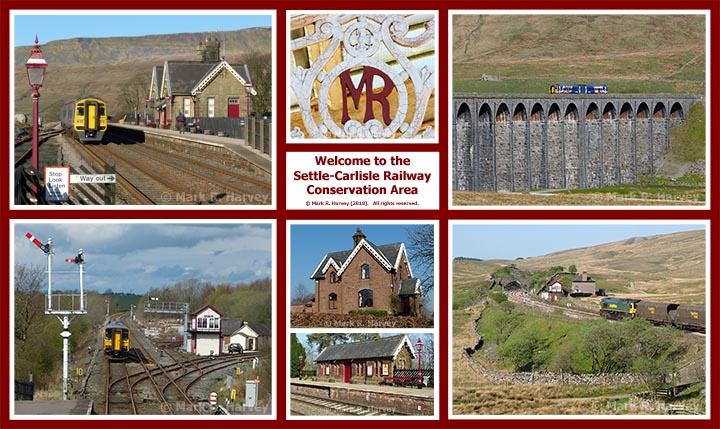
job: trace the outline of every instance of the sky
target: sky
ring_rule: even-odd
[[[330,225],[324,224],[301,225],[295,224],[290,226],[290,285],[293,292],[299,283],[305,284],[306,291],[310,293],[314,292],[314,285],[310,277],[322,260],[324,254],[353,249],[353,236],[359,227],[366,236],[367,240],[377,245],[381,245],[404,242],[407,246],[409,242],[406,229],[410,224],[345,224],[341,225],[335,224]],[[412,258],[410,267],[414,269]]]
[[[85,262],[83,280],[85,290],[105,291],[110,288],[114,292],[144,294],[152,288],[171,285],[183,280],[196,279],[215,284],[225,282],[232,284],[273,277],[272,250],[272,229],[269,223],[139,223],[92,223],[84,221],[75,223],[42,223],[18,222],[14,224],[12,247],[15,265],[24,264],[40,266],[45,273],[47,265],[47,255],[24,236],[28,231],[45,244],[48,238],[52,238],[54,250],[53,265],[53,290],[73,290],[79,288],[78,266],[64,262],[66,258],[74,258],[83,249]]]
[[[270,11],[211,11],[196,11],[188,11],[187,14],[169,14],[165,11],[138,11],[138,14],[131,15],[126,11],[120,11],[121,15],[111,15],[112,11],[49,11],[45,14],[41,11],[17,11],[11,23],[13,26],[14,46],[33,46],[37,34],[41,46],[53,41],[80,37],[89,38],[124,37],[142,36],[156,34],[166,34],[237,30],[256,27],[272,27],[272,17]]]
[[[558,224],[494,224],[474,225],[456,224],[451,226],[452,242],[452,257],[468,257],[486,260],[491,259],[500,259],[513,260],[520,257],[526,258],[545,255],[550,253],[619,241],[634,237],[639,237],[693,230],[702,230],[705,226],[699,223],[651,224],[644,222],[641,224],[634,223],[618,224]]]

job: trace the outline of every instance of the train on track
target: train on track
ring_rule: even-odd
[[[601,299],[600,306],[600,314],[609,319],[635,318],[647,320],[656,325],[667,325],[674,326],[681,329],[705,333],[705,307],[693,305],[651,302],[637,299],[613,298],[607,297]]]
[[[551,84],[549,92],[552,94],[608,94],[608,89],[607,85],[601,84],[593,84],[589,85],[583,84]]]
[[[103,344],[105,355],[111,360],[123,360],[127,358],[130,352],[130,335],[128,327],[125,324],[118,320],[112,320],[107,323],[104,329]]]
[[[106,131],[108,123],[107,108],[105,101],[97,97],[91,96],[87,96],[66,104],[61,108],[60,115],[60,120],[63,127],[70,129],[73,135],[83,143],[96,142],[101,142]]]

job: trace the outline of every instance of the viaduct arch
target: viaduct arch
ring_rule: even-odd
[[[596,188],[624,184],[636,184],[639,173],[653,174],[661,156],[669,150],[671,127],[683,121],[692,104],[696,101],[693,95],[646,95],[624,94],[585,95],[455,94],[453,98],[452,127],[453,153],[453,191],[512,191],[534,189],[563,189]]]

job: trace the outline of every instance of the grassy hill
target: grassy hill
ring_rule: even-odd
[[[251,62],[255,55],[271,53],[271,28],[251,28],[242,30],[206,33],[188,33],[132,37],[94,38],[79,38],[57,41],[41,45],[41,49],[48,63],[47,72],[39,103],[40,115],[49,120],[57,120],[60,106],[83,95],[98,95],[109,103],[108,111],[112,115],[120,115],[119,103],[123,89],[133,88],[143,101],[149,91],[152,66],[162,66],[166,60],[197,60],[196,47],[208,37],[218,39],[221,43],[221,53],[231,64]],[[23,46],[14,49],[15,113],[31,114],[32,101],[24,64],[31,52],[32,46]]]
[[[512,264],[525,271],[541,271],[553,266],[567,267],[574,264],[579,271],[587,271],[597,282],[597,287],[606,289],[612,296],[635,297],[653,301],[678,302],[693,304],[705,304],[705,281],[705,231],[690,231],[678,233],[637,238],[590,247],[568,250],[537,257],[514,260],[494,260],[480,261],[463,259],[453,261],[453,294],[454,308],[462,308],[473,302],[479,294],[486,293],[482,282],[489,283],[490,274],[498,268]],[[462,306],[456,306],[454,301],[463,302]]]
[[[682,93],[705,94],[705,18],[698,15],[455,15],[452,24],[453,92],[468,92],[513,93],[517,92],[546,93],[551,83],[606,83],[612,93]],[[480,81],[482,74],[500,77],[501,81]]]

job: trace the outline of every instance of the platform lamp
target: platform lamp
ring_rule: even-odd
[[[202,90],[198,89],[196,92],[195,97],[196,97],[195,101],[196,111],[195,128],[195,132],[200,132],[201,128],[200,122],[201,112],[201,98]]]
[[[421,359],[421,355],[423,348],[423,343],[419,337],[416,343],[415,342],[415,347],[417,351],[418,355],[417,354],[418,362],[418,387],[421,388],[423,383],[422,382],[423,378],[422,377]]]
[[[29,84],[32,89],[33,116],[32,131],[32,166],[37,172],[39,168],[38,141],[39,115],[38,110],[39,88],[41,88],[46,74],[47,63],[39,47],[37,34],[35,44],[30,56],[25,64],[27,72],[28,80]]]

